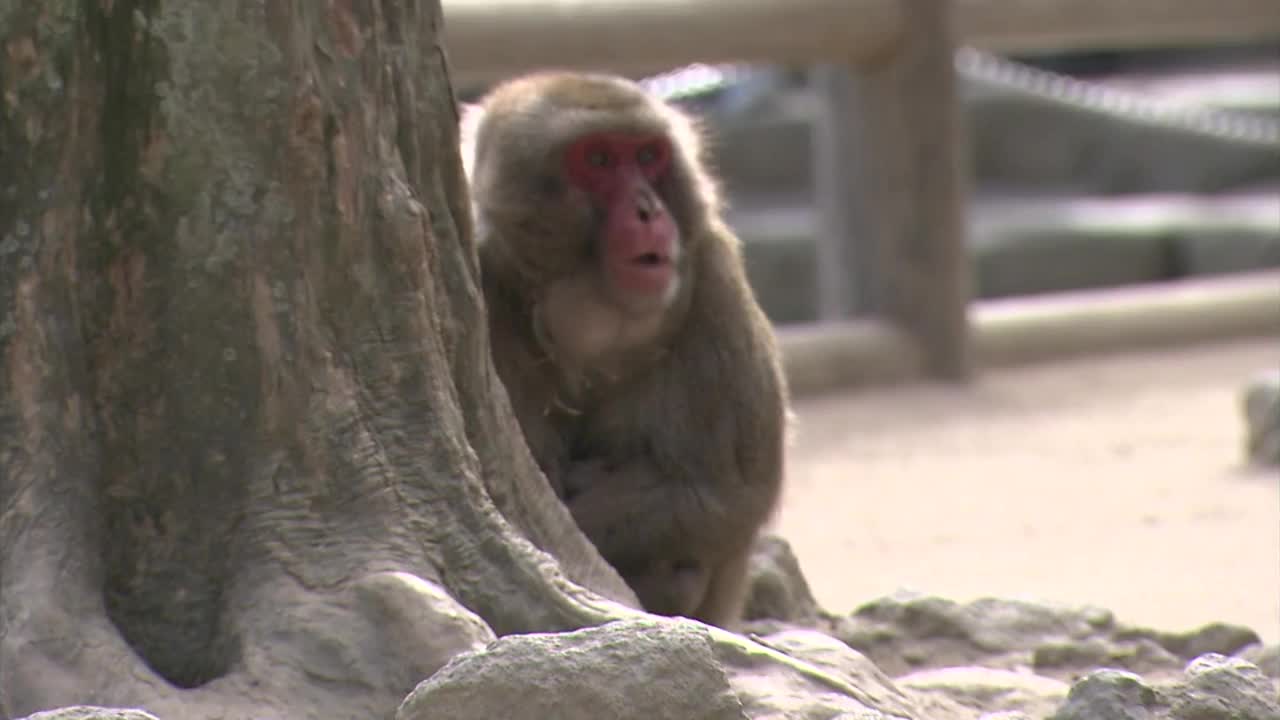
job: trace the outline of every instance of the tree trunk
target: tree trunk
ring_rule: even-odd
[[[439,1],[377,0],[312,3],[175,0],[0,2],[0,718],[76,703],[143,706],[163,717],[383,717],[454,652],[494,634],[575,628],[623,615],[635,599],[574,526],[533,464],[491,365],[458,143],[456,109],[439,40]],[[450,611],[434,583],[463,606]]]

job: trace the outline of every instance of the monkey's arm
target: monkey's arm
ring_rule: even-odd
[[[751,303],[737,306],[747,313],[730,337],[708,328],[678,348],[655,381],[644,385],[644,397],[622,397],[614,406],[625,411],[627,418],[602,417],[600,436],[628,438],[623,446],[596,447],[597,455],[571,465],[563,476],[570,510],[584,531],[611,561],[650,550],[673,558],[684,552],[697,558],[713,557],[748,544],[775,506],[782,481],[786,406],[785,386],[767,322]]]
[[[638,457],[622,463],[593,460],[572,462],[563,476],[568,506],[580,528],[610,562],[616,565],[631,565],[655,556],[670,558],[702,554],[702,548],[714,542],[717,529],[724,521],[707,523],[708,515],[725,516],[729,511],[713,493],[700,493],[692,483],[685,483],[658,467],[650,458]]]

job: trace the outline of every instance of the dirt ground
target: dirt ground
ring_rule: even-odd
[[[1269,642],[1280,642],[1280,473],[1244,467],[1239,393],[1246,377],[1280,362],[1280,341],[1254,341],[1094,358],[990,372],[968,388],[922,385],[871,390],[798,402],[798,433],[791,454],[787,489],[776,528],[792,542],[819,602],[840,612],[903,587],[965,600],[986,595],[1024,597],[1109,608],[1124,622],[1171,630],[1189,629],[1214,620],[1250,625]]]

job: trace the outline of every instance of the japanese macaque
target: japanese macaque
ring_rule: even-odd
[[[717,190],[704,165],[695,126],[688,117],[626,79],[605,75],[548,72],[516,79],[492,90],[472,116],[469,168],[494,362],[536,460],[586,536],[632,587],[646,610],[728,627],[740,619],[752,542],[777,505],[782,479],[788,396],[772,329],[747,283],[738,241],[722,220]]]

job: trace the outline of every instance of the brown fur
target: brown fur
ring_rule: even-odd
[[[787,396],[773,332],[747,284],[738,241],[722,221],[715,186],[705,169],[695,128],[689,118],[625,80],[604,75],[544,74],[513,80],[490,93],[474,131],[473,193],[495,364],[536,459],[586,535],[635,590],[647,610],[728,626],[740,618],[751,543],[777,504],[782,479]],[[654,187],[679,226],[682,247],[676,265],[679,282],[674,300],[657,314],[636,316],[610,305],[599,286],[604,280],[590,254],[599,232],[599,217],[564,177],[560,150],[579,136],[596,131],[654,132],[670,137],[674,152],[671,169]]]

